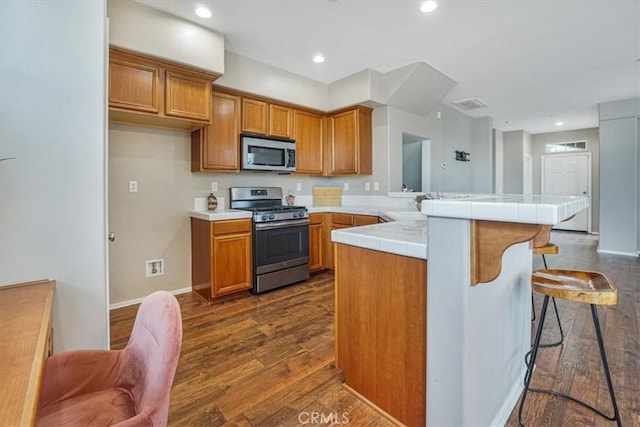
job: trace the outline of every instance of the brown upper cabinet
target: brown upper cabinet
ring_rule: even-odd
[[[293,109],[286,106],[270,103],[260,100],[249,98],[242,98],[242,132],[252,133],[291,139],[293,136]]]
[[[372,174],[372,132],[371,109],[359,106],[328,114],[273,102],[268,99],[247,96],[243,93],[215,86],[211,100],[213,121],[210,125],[192,132],[192,172],[214,172],[219,171],[236,172],[240,171],[240,134],[244,132],[292,139],[296,140],[296,173],[327,176],[337,175]]]
[[[207,73],[162,61],[112,47],[109,52],[109,99],[110,121],[182,129],[197,129],[211,123],[211,84],[218,76],[212,73]]]
[[[336,113],[330,115],[327,122],[328,148],[325,159],[327,166],[326,175],[368,174],[372,174],[372,128],[371,109],[360,106]]]
[[[323,116],[305,111],[298,110],[294,110],[294,138],[296,142],[296,173],[307,174],[320,175],[324,174],[324,133]]]
[[[212,124],[192,132],[191,139],[191,172],[217,171],[224,172],[240,172],[240,150],[239,145],[241,101],[240,96],[219,92],[214,90],[211,97],[212,101],[213,119]]]

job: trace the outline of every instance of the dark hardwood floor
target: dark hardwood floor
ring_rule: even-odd
[[[599,306],[598,311],[614,388],[623,426],[640,426],[640,336],[639,332],[640,302],[640,258],[601,254],[596,253],[598,237],[576,232],[554,232],[550,240],[559,246],[559,254],[546,256],[548,267],[598,271],[607,275],[618,287],[618,303],[614,306]],[[532,387],[552,389],[579,397],[607,413],[612,414],[606,382],[602,368],[589,305],[563,300],[557,300],[558,307],[565,336],[563,345],[540,350],[532,382]],[[522,418],[526,426],[611,426],[615,424],[570,401],[545,394],[529,393]],[[557,324],[550,304],[544,328],[542,342],[553,342],[559,337]],[[518,426],[517,405],[506,426]],[[543,297],[534,293],[536,312],[540,313]],[[534,256],[533,269],[544,268],[541,257]],[[532,323],[532,336],[539,319]]]
[[[321,273],[303,285],[296,285],[258,296],[246,295],[210,305],[190,294],[178,295],[183,317],[183,344],[171,398],[169,424],[175,426],[279,426],[344,424],[372,426],[387,426],[392,424],[342,387],[342,374],[334,365],[333,278],[332,273]],[[557,267],[596,270],[607,274],[618,286],[618,304],[613,307],[603,307],[599,312],[623,426],[640,426],[640,341],[638,328],[640,308],[640,259],[636,258],[596,254],[597,237],[568,232],[552,232],[552,240],[560,246],[560,254],[547,257],[549,268]],[[532,385],[555,388],[590,399],[602,408],[608,408],[606,383],[600,369],[599,356],[588,305],[557,301],[566,336],[564,345],[541,350]],[[523,419],[528,426],[615,425],[572,403],[545,395],[530,393]],[[137,308],[133,306],[111,311],[111,343],[113,349],[124,348],[129,336]],[[548,318],[546,322],[544,340],[554,339],[558,327]],[[507,426],[517,426],[517,411],[513,411]],[[541,257],[534,257],[534,268],[542,268]],[[542,298],[536,296],[536,307],[539,314]]]

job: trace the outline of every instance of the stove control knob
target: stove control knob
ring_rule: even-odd
[[[298,217],[302,218],[304,215],[304,213],[303,212],[299,212],[298,214],[297,212]]]
[[[270,214],[269,217],[269,219],[274,219],[275,217],[275,215],[274,214]]]
[[[261,218],[263,220],[267,220],[268,218],[268,216],[266,215],[262,215]]]

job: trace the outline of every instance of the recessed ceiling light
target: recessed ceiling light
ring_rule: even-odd
[[[557,126],[562,126],[564,123],[565,122],[559,121],[554,124]]]
[[[432,0],[429,0],[424,2],[421,4],[420,9],[423,13],[428,13],[432,12],[436,10],[438,6],[437,2]]]
[[[208,9],[205,7],[198,7],[195,11],[196,15],[202,18],[209,18],[212,16],[212,12]]]
[[[323,63],[325,61],[325,57],[321,54],[316,54],[313,58],[313,62],[316,63]]]

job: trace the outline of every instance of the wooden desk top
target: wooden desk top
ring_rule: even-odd
[[[34,424],[37,410],[48,349],[48,345],[55,281],[44,280],[35,282],[0,287],[0,376],[2,383],[0,390],[0,425],[15,426],[29,426]]]

